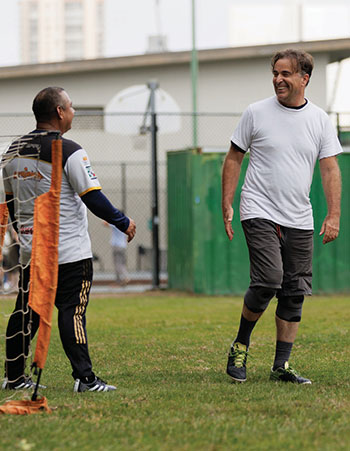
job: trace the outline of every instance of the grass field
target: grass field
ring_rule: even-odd
[[[268,377],[274,354],[274,301],[269,307],[254,331],[251,346],[252,357],[248,362],[248,381],[244,384],[232,384],[225,373],[227,351],[240,317],[241,299],[226,297],[202,297],[171,293],[156,293],[134,297],[91,297],[87,315],[90,350],[96,374],[119,387],[116,392],[74,394],[70,367],[61,347],[56,324],[53,329],[49,356],[42,380],[49,388],[44,392],[54,413],[26,416],[0,416],[0,449],[18,450],[234,450],[350,450],[350,297],[314,297],[306,301],[303,318],[291,361],[297,370],[313,380],[312,386],[299,386],[269,382]],[[0,300],[0,333],[4,332],[6,321],[2,312],[11,312],[12,301]],[[4,356],[4,336],[0,340],[0,357]],[[0,400],[4,402],[7,392],[2,391]]]

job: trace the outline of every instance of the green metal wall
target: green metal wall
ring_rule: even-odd
[[[313,292],[323,293],[350,292],[350,195],[350,153],[339,155],[338,161],[342,175],[342,210],[339,237],[333,242],[323,245],[322,242],[322,237],[319,237],[319,232],[327,212],[327,207],[323,191],[320,173],[318,165],[315,170],[310,196],[314,212],[315,231],[314,240],[313,271]]]
[[[237,195],[233,205],[235,213],[233,224],[235,235],[231,243],[226,236],[221,215],[221,171],[224,154],[200,154],[192,150],[168,152],[168,266],[169,288],[205,294],[239,294],[245,292],[249,284],[249,259],[243,232],[239,220],[239,195]],[[318,235],[326,210],[326,205],[323,193],[321,179],[318,167],[316,168],[310,196],[314,207],[315,225],[314,269],[313,292],[350,292],[350,254],[349,179],[350,153],[338,157],[343,179],[343,189],[341,231],[339,238],[335,242],[322,246],[322,240]],[[248,163],[248,158],[244,158],[237,192],[239,194]]]

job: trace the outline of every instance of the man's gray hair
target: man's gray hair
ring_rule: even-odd
[[[271,60],[271,66],[273,71],[275,66],[275,65],[278,60],[282,59],[287,58],[295,62],[296,66],[296,71],[302,75],[308,74],[310,78],[314,67],[314,61],[312,55],[302,50],[290,49],[285,50],[281,51],[275,53]]]

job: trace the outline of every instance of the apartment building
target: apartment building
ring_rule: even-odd
[[[29,64],[58,62],[68,60],[91,59],[103,57],[104,25],[104,0],[20,0],[21,64]]]

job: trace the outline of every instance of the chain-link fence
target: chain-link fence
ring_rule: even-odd
[[[134,219],[137,225],[137,233],[135,239],[127,246],[127,267],[132,277],[151,280],[152,260],[152,233],[151,229],[152,205],[151,134],[149,130],[149,118],[142,113],[106,115],[102,111],[94,110],[87,111],[77,110],[72,129],[65,137],[74,140],[87,150],[94,170],[99,179],[104,193],[115,206]],[[203,151],[225,151],[229,148],[230,137],[240,117],[240,113],[216,113],[180,114],[162,113],[157,115],[158,191],[159,213],[159,237],[161,277],[165,278],[167,269],[167,194],[166,151],[183,149],[192,147],[194,142],[193,129],[197,130],[196,142]],[[111,230],[104,225],[102,220],[89,213],[89,227],[95,259],[95,269],[96,277],[113,280],[114,271],[110,240]],[[32,114],[0,114],[0,152],[3,152],[14,137],[21,135],[36,127]],[[332,113],[331,117],[344,144],[350,146],[350,113]]]

